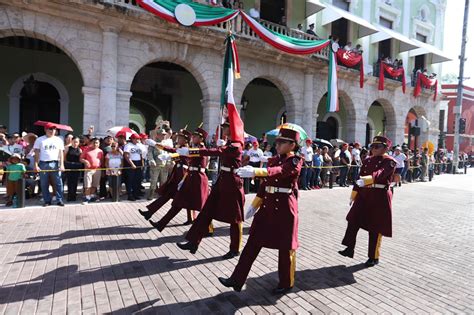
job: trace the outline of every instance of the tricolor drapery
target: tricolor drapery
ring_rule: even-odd
[[[283,35],[275,32],[267,28],[241,10],[235,10],[210,6],[194,2],[190,0],[137,0],[140,6],[154,14],[173,23],[178,23],[174,13],[176,7],[180,4],[187,4],[196,12],[196,21],[192,26],[204,26],[213,25],[231,20],[240,14],[243,19],[260,38],[272,46],[287,53],[303,55],[315,53],[325,48],[330,44],[330,40],[311,40],[299,39]],[[330,49],[329,56],[329,65],[328,88],[336,90],[328,90],[328,100],[331,104],[328,103],[328,110],[337,111],[339,108],[337,101],[337,85],[336,57],[334,52]]]
[[[416,97],[420,95],[422,86],[426,88],[430,88],[434,86],[435,88],[433,99],[433,101],[436,101],[438,86],[438,80],[436,79],[431,79],[422,73],[419,73],[416,83],[414,91],[414,97]]]
[[[358,53],[352,51],[348,51],[343,49],[339,49],[336,54],[337,54],[337,59],[339,63],[347,67],[353,67],[359,64],[360,78],[360,88],[363,88],[364,84],[364,66],[362,54],[358,54]]]
[[[384,90],[384,73],[386,72],[391,76],[395,78],[402,76],[402,90],[404,94],[406,90],[406,82],[404,68],[398,68],[396,69],[383,62],[380,62],[379,79],[378,91],[379,90]]]

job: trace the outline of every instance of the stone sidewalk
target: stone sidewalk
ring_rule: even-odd
[[[474,220],[474,172],[470,169],[468,175],[438,175],[433,182],[409,184],[397,189],[394,198],[394,238],[383,240],[380,265],[367,269],[363,267],[367,250],[367,232],[360,231],[355,258],[351,260],[337,254],[346,225],[345,216],[348,210],[349,188],[301,192],[300,207],[300,247],[297,254],[296,290],[284,296],[271,296],[270,291],[277,283],[277,250],[262,250],[241,293],[235,293],[219,284],[216,277],[230,275],[238,259],[223,261],[219,257],[228,251],[228,226],[216,222],[215,237],[204,239],[196,255],[180,251],[175,245],[189,228],[180,224],[186,220],[184,210],[162,234],[151,228],[135,209],[145,206],[145,202],[98,203],[86,206],[69,204],[65,207],[31,208],[13,210],[0,207],[0,314],[91,314],[112,312],[126,314],[136,312],[165,314],[232,313],[246,314],[293,313],[474,313],[474,256],[472,248]],[[244,245],[248,232],[248,223],[246,223]],[[164,208],[155,218],[163,214]]]

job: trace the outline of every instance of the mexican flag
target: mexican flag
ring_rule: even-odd
[[[227,112],[227,116],[229,120],[231,135],[231,141],[244,144],[244,127],[238,111],[236,107],[233,93],[234,77],[237,79],[240,78],[240,68],[236,44],[235,43],[235,39],[233,35],[229,34],[226,39],[226,50],[224,60],[224,65],[222,81],[221,104],[223,112]]]
[[[327,109],[327,112],[335,112],[339,111],[339,100],[338,96],[337,75],[337,65],[336,54],[330,46],[329,53],[328,82],[328,89],[326,105]]]

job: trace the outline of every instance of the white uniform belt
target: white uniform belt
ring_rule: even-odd
[[[265,189],[266,192],[271,194],[276,193],[286,193],[288,194],[292,192],[292,189],[290,188],[277,187],[271,186],[266,186]]]
[[[365,186],[361,188],[372,188],[387,189],[388,186],[387,185],[379,184],[373,184],[369,186]]]
[[[177,166],[177,168],[181,168],[181,167],[185,169],[188,169],[188,166],[180,163],[178,163]]]
[[[221,166],[221,168],[220,168],[222,171],[236,173],[237,169],[233,169],[228,167]]]
[[[202,173],[205,173],[205,168],[195,167],[188,167],[188,170],[191,171],[198,171]]]

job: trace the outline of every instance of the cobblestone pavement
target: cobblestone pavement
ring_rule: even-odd
[[[66,314],[85,314],[114,312],[127,314],[139,311],[146,313],[196,314],[201,313],[404,313],[474,313],[474,260],[472,246],[474,230],[473,191],[474,173],[471,169],[468,175],[443,175],[435,177],[434,182],[408,184],[396,190],[394,198],[394,237],[383,239],[380,265],[367,269],[363,267],[367,250],[367,232],[360,231],[354,260],[337,255],[346,224],[345,217],[348,210],[349,189],[345,188],[301,192],[300,207],[300,247],[298,253],[295,291],[284,296],[272,296],[269,292],[278,283],[276,250],[262,250],[253,267],[246,285],[241,293],[235,293],[217,283],[217,277],[230,275],[238,259],[223,261],[219,257],[227,252],[229,240],[227,225],[216,223],[216,235],[203,241],[197,254],[179,251],[174,243],[182,240],[188,227],[180,225],[185,221],[185,212],[181,213],[162,234],[153,230],[137,211],[145,202],[100,203],[86,206],[70,204],[63,208],[0,209],[0,313],[9,314]],[[155,218],[164,214],[164,208]]]

